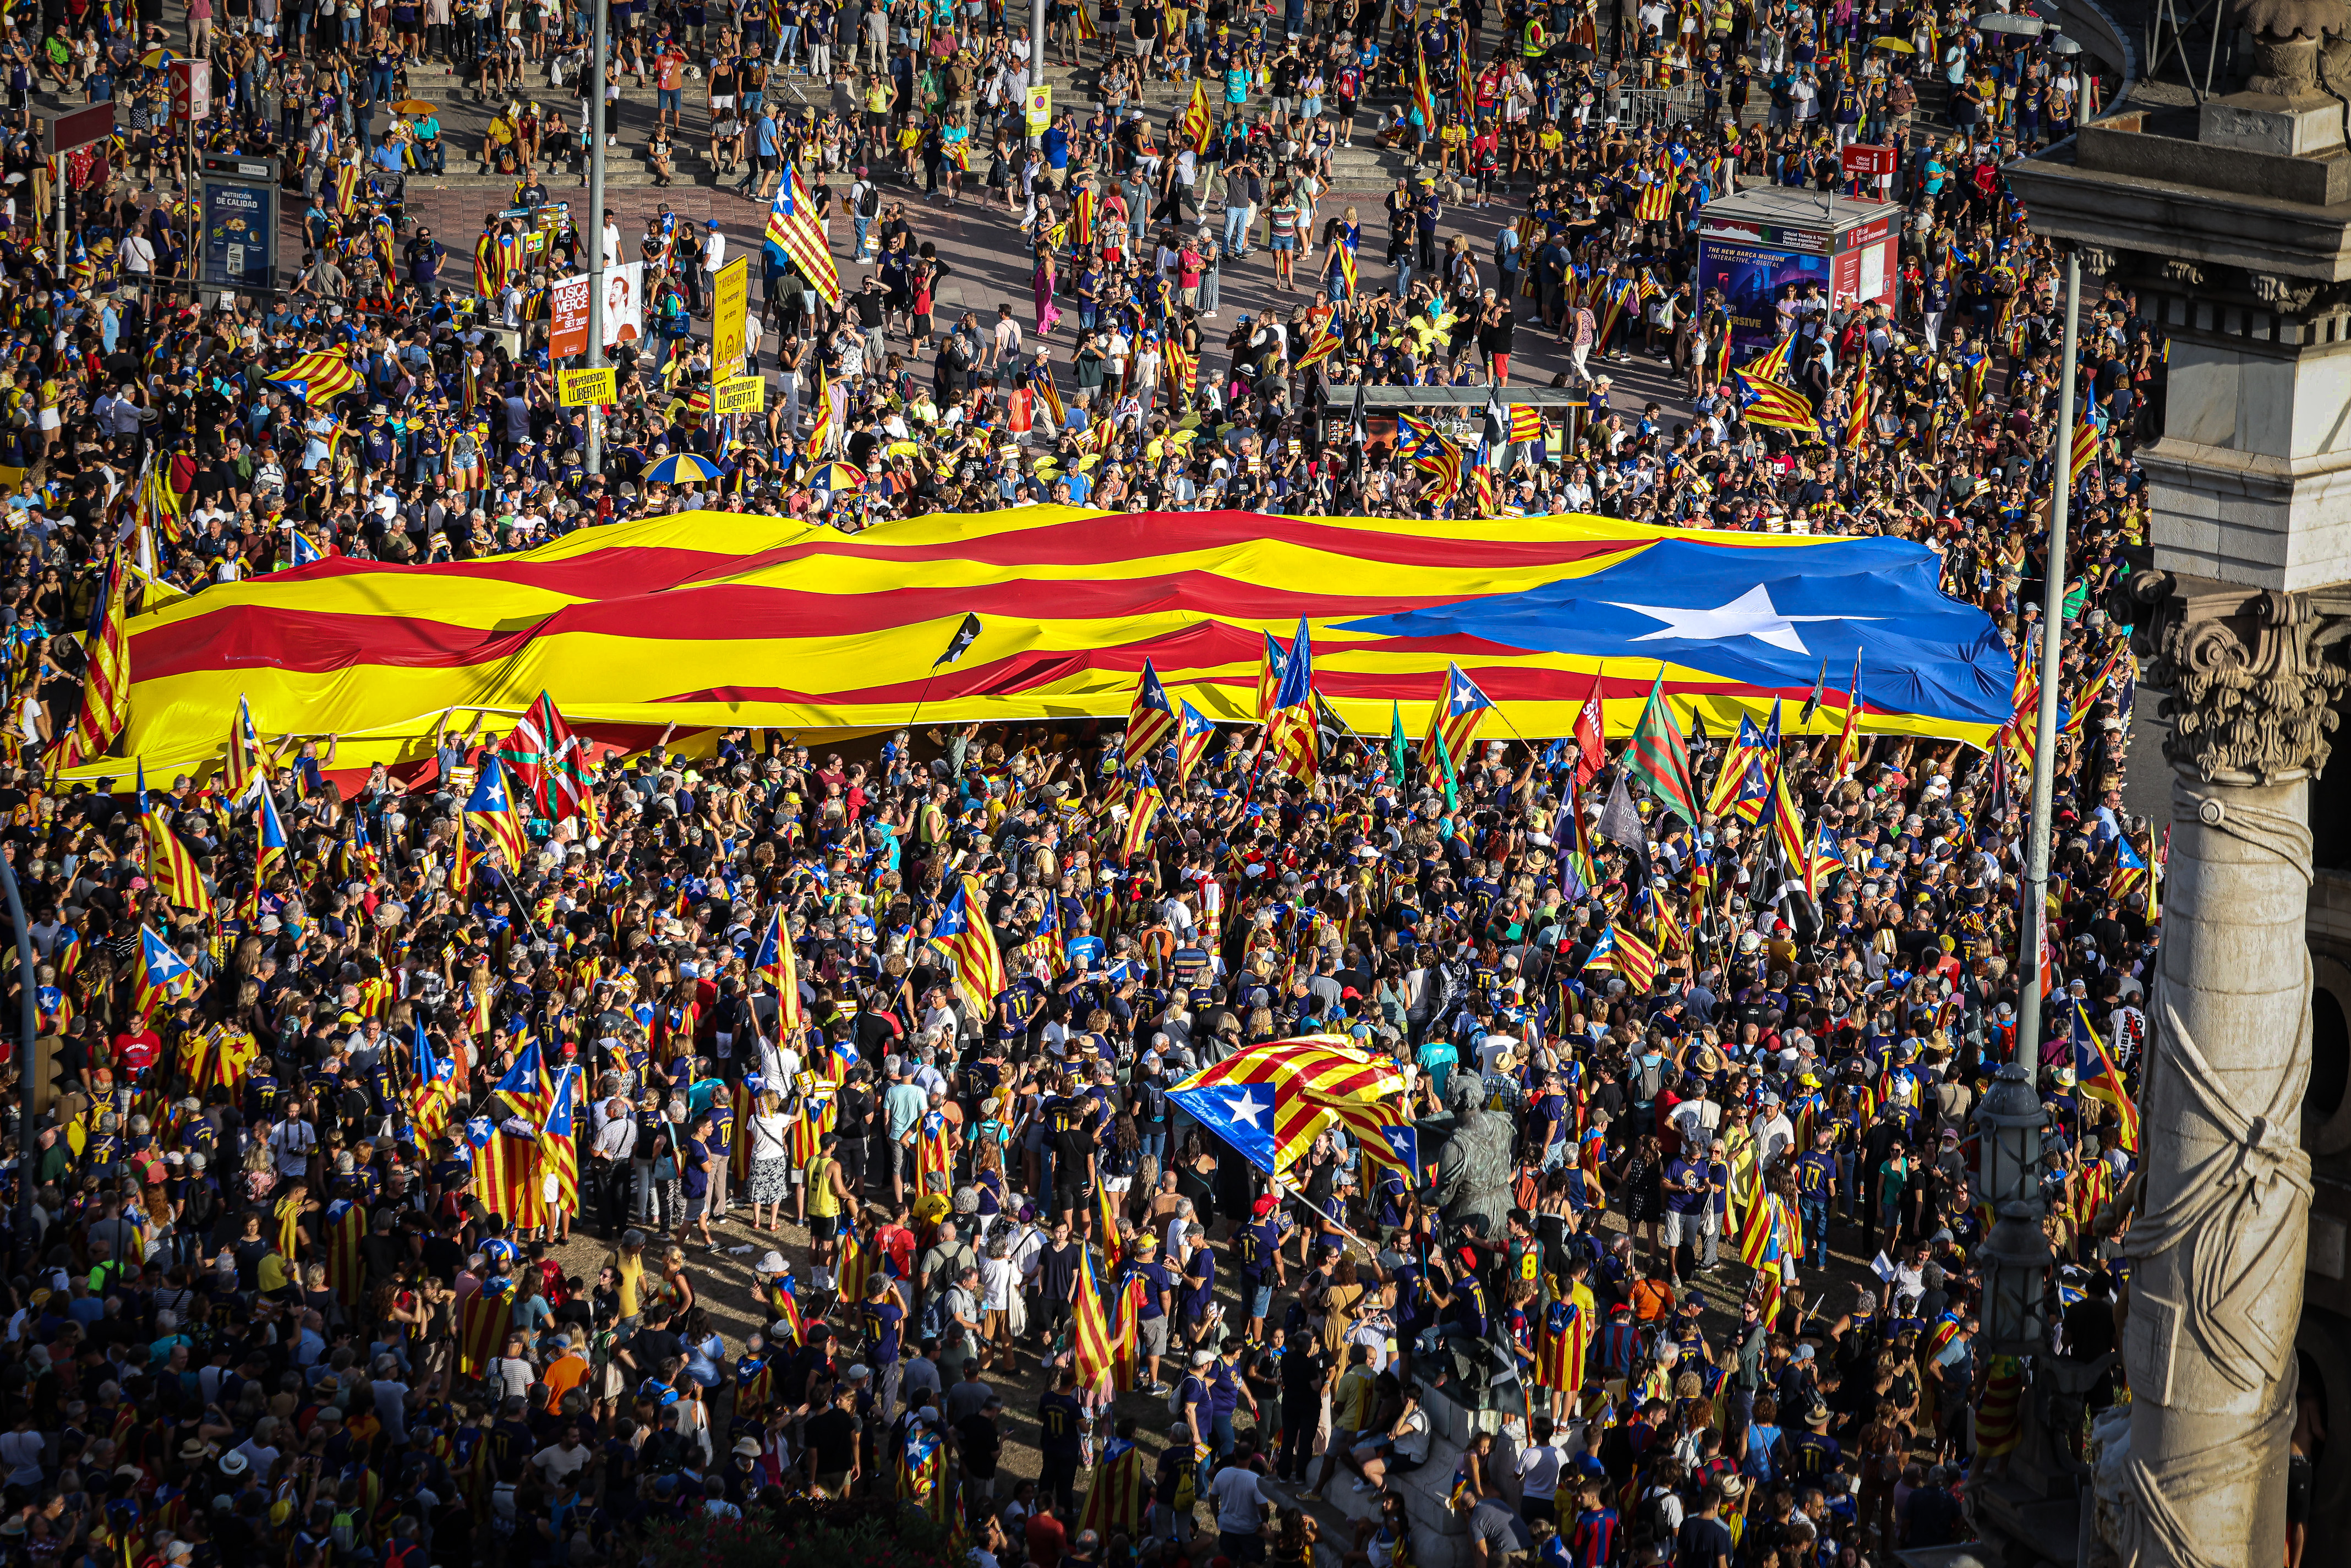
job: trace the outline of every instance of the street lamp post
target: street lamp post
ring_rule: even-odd
[[[20,997],[19,1033],[16,1054],[19,1071],[19,1124],[17,1138],[17,1204],[16,1223],[19,1265],[29,1267],[33,1260],[35,1097],[36,1092],[35,1045],[37,1030],[36,977],[28,922],[11,860],[0,854],[0,885],[15,931]]]
[[[1045,81],[1043,53],[1045,46],[1046,18],[1047,13],[1045,0],[1031,0],[1030,10],[1029,57],[1027,81],[1031,89],[1043,85]],[[1041,141],[1041,129],[1029,131],[1026,143],[1032,148],[1040,147]]]
[[[591,50],[589,188],[589,279],[587,364],[593,369],[605,363],[603,339],[605,249],[604,245],[604,195],[606,163],[606,64],[609,0],[593,0],[593,34]],[[585,471],[591,476],[602,473],[601,406],[591,402],[588,407]]]
[[[2046,1021],[2041,983],[2051,847],[2051,822],[2058,739],[2057,712],[2062,651],[2073,431],[2074,422],[2080,269],[2079,255],[2068,255],[2065,265],[2065,294],[2057,429],[2053,442],[2048,543],[2038,653],[2040,685],[2033,754],[2032,801],[2022,904],[2019,913],[2019,1024],[2016,1035],[2016,1060],[2037,1064]],[[2020,656],[2032,656],[2029,647]]]

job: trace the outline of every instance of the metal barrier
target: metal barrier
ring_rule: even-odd
[[[1699,120],[1703,112],[1702,90],[1693,87],[1653,89],[1612,85],[1602,98],[1624,127],[1634,128]]]

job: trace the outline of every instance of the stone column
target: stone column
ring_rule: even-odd
[[[2101,1458],[2099,1529],[2105,1546],[2126,1565],[2232,1565],[2282,1561],[2286,1467],[2311,1188],[2309,1159],[2299,1145],[2300,1106],[2309,1071],[2311,967],[2303,934],[2313,867],[2308,781],[2325,766],[2336,717],[2328,706],[2347,680],[2332,645],[2351,629],[2333,594],[2292,593],[2153,572],[2139,580],[2138,645],[2174,727],[2164,749],[2175,770],[2172,833],[2158,977],[2149,996],[2149,1051],[2141,1096],[2144,1191],[2125,1247],[2136,1261],[2122,1346],[2132,1394],[2127,1443],[2109,1442]]]

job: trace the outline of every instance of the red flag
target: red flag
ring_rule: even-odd
[[[1601,677],[1595,671],[1590,692],[1578,714],[1572,735],[1580,751],[1575,770],[1578,789],[1588,786],[1604,762],[1604,723]]]

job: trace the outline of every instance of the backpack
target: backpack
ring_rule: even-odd
[[[339,1552],[346,1557],[354,1557],[362,1553],[364,1546],[362,1517],[356,1509],[345,1508],[333,1512],[329,1526],[329,1536]]]
[[[1635,1533],[1653,1542],[1669,1542],[1674,1534],[1665,1505],[1671,1494],[1664,1491],[1654,1491],[1641,1500],[1637,1507],[1635,1526]]]
[[[1646,1059],[1636,1059],[1635,1065],[1638,1070],[1638,1099],[1644,1103],[1654,1102],[1661,1090],[1665,1066],[1665,1058],[1660,1054]]]
[[[859,198],[858,208],[859,214],[869,219],[878,215],[880,207],[878,186],[870,181],[863,184],[862,193]]]
[[[183,1209],[182,1223],[189,1232],[200,1236],[207,1235],[212,1223],[220,1211],[218,1193],[208,1182],[191,1182],[187,1188]]]
[[[674,1474],[684,1465],[687,1446],[684,1437],[672,1427],[662,1427],[643,1445],[645,1466],[653,1474]]]

